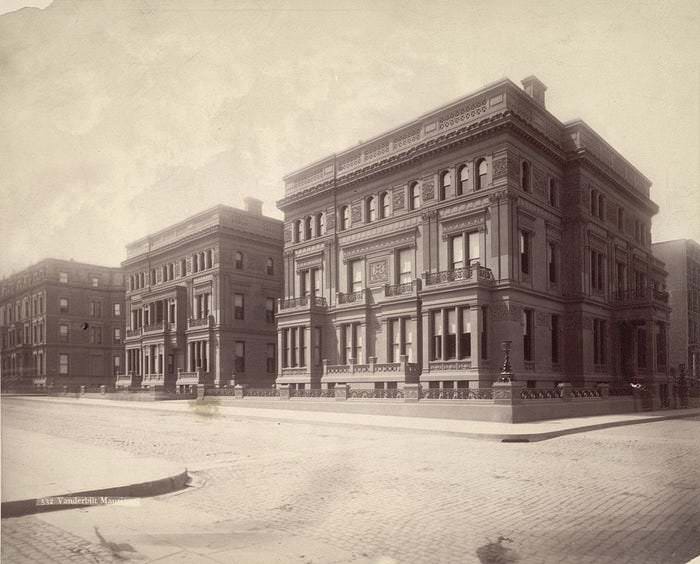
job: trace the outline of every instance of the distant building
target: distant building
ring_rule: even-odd
[[[127,288],[126,367],[117,385],[173,389],[197,384],[224,385],[232,383],[262,386],[271,385],[276,375],[275,338],[275,301],[281,294],[282,266],[282,222],[262,215],[261,201],[247,197],[245,210],[219,205],[127,245],[127,258],[123,263]]]
[[[581,120],[562,123],[545,108],[545,86],[535,76],[524,79],[522,90],[507,78],[354,147],[314,163],[285,177],[285,196],[277,205],[285,213],[284,294],[278,315],[279,383],[301,388],[332,387],[339,383],[385,390],[420,381],[424,388],[487,387],[498,377],[503,357],[501,341],[512,341],[513,371],[530,387],[550,387],[562,381],[578,386],[643,380],[667,394],[666,335],[669,311],[663,263],[651,255],[650,222],[659,209],[649,198],[650,181]]]
[[[665,263],[669,274],[667,284],[670,295],[671,315],[669,356],[671,365],[677,369],[680,363],[686,364],[688,376],[696,380],[700,380],[700,244],[688,238],[652,244],[654,254]]]
[[[121,269],[56,259],[46,259],[0,282],[0,319],[2,380],[4,386],[86,386],[110,385],[123,366],[124,308],[124,285]]]

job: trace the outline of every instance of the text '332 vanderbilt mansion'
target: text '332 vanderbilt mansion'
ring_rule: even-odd
[[[359,387],[391,389],[418,382],[427,387],[486,387],[499,378],[503,341],[511,341],[512,372],[531,387],[551,387],[563,381],[577,386],[640,381],[663,388],[668,384],[667,337],[669,313],[664,264],[652,255],[651,222],[659,207],[649,199],[650,181],[580,119],[563,124],[545,108],[545,86],[535,76],[523,80],[523,90],[506,78],[371,140],[307,166],[285,177],[285,195],[277,204],[284,213],[284,295],[277,312],[278,368],[277,383],[299,388],[333,387],[341,383]]]

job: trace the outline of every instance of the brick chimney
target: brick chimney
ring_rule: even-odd
[[[526,93],[536,102],[543,107],[545,107],[545,92],[547,88],[538,78],[533,75],[522,80],[521,83]]]
[[[257,215],[262,215],[262,201],[256,198],[250,197],[245,197],[244,202],[245,210],[250,213]]]

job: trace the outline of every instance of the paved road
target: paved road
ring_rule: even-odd
[[[162,413],[144,410],[3,400],[3,425],[60,436],[81,442],[127,450],[138,455],[167,458],[194,470],[199,486],[178,494],[145,501],[140,508],[91,508],[2,521],[2,562],[107,562],[128,559],[153,560],[153,554],[164,554],[162,562],[317,562],[636,563],[683,563],[700,554],[700,419],[684,419],[609,429],[529,444],[506,444],[410,432],[217,417],[215,413]],[[179,514],[200,534],[138,535],[132,530],[153,528],[162,515],[173,529]],[[104,538],[108,533],[119,537],[121,551]],[[131,522],[131,534],[117,526],[124,521]],[[92,530],[93,525],[102,530],[102,542]]]

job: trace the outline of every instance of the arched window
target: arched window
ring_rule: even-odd
[[[350,217],[350,211],[349,206],[342,206],[340,209],[340,230],[345,230],[349,228],[351,224]]]
[[[270,256],[268,259],[267,257],[266,268],[266,274],[269,275],[273,275],[274,273],[274,262],[273,260]]]
[[[414,182],[410,184],[409,190],[410,206],[413,211],[420,208],[421,201],[420,186],[418,182]]]
[[[243,256],[241,252],[237,250],[234,254],[234,268],[239,270],[243,269]]]
[[[558,207],[558,192],[555,178],[550,178],[548,185],[548,200],[550,205],[554,207]]]
[[[591,215],[596,216],[598,215],[598,194],[597,190],[592,190],[591,192],[590,205],[590,211]]]
[[[521,188],[526,192],[530,192],[531,188],[530,171],[530,165],[528,161],[521,161]]]
[[[377,206],[376,197],[370,196],[366,202],[366,221],[369,222],[375,221],[377,218]]]
[[[380,198],[381,218],[385,218],[390,217],[391,213],[391,202],[390,197],[388,191],[381,194]]]
[[[294,222],[293,233],[293,241],[298,243],[301,239],[301,220],[297,220]]]
[[[477,174],[475,190],[479,190],[486,187],[487,185],[488,166],[485,159],[481,159],[477,161],[476,166]]]
[[[452,183],[452,175],[450,171],[445,171],[440,174],[439,191],[439,200],[444,200],[450,187]]]
[[[467,188],[467,184],[469,177],[469,171],[467,165],[461,165],[458,170],[458,180],[456,194],[461,195],[465,193]]]
[[[308,240],[312,238],[312,218],[313,217],[309,216],[305,218],[304,225],[304,240]]]
[[[324,215],[322,212],[315,215],[315,236],[319,236],[323,234],[325,230],[324,219]]]

